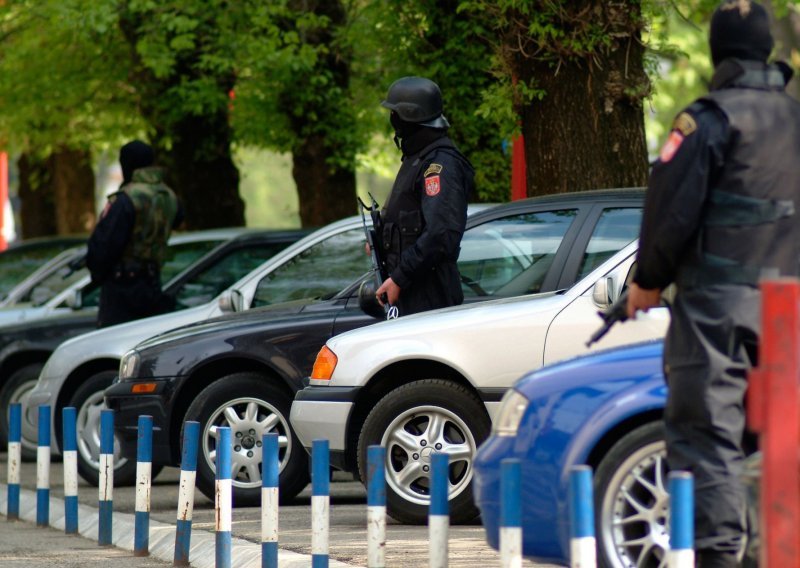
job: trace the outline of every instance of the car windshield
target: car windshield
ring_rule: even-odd
[[[340,233],[310,247],[281,266],[262,279],[258,284],[251,307],[258,307],[293,300],[328,297],[340,291],[370,269],[370,260],[364,249],[364,233],[362,227]]]
[[[14,247],[0,253],[0,298],[4,298],[13,287],[59,253],[76,245],[75,242],[63,241],[57,241],[52,243],[42,243],[36,246],[26,246]]]
[[[486,296],[511,296],[538,292],[561,244],[565,235],[577,216],[577,209],[558,210],[520,214],[490,221],[466,231],[462,240],[458,265],[465,297]]]

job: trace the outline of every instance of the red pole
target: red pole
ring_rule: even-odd
[[[762,467],[760,514],[761,546],[761,565],[770,568],[800,568],[800,463],[798,459],[800,447],[800,281],[793,278],[762,282],[762,334],[759,345],[759,367],[750,372],[748,390],[748,425],[760,434],[759,443],[763,458]]]
[[[513,139],[512,148],[512,164],[511,183],[512,187],[511,196],[511,201],[522,199],[527,197],[526,168],[524,143],[523,136],[519,135]]]
[[[0,152],[0,251],[7,249],[7,243],[3,235],[5,205],[8,198],[8,158],[6,152]]]

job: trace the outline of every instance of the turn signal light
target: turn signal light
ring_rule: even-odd
[[[318,354],[314,364],[310,378],[313,380],[330,380],[338,361],[337,356],[327,346],[323,346]]]
[[[146,394],[155,392],[157,385],[156,383],[139,383],[131,386],[131,394]]]

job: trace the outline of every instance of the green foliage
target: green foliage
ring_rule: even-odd
[[[372,101],[369,112],[378,117],[379,127],[385,134],[385,140],[391,140],[392,134],[386,111],[378,106],[392,82],[401,77],[411,75],[425,76],[437,82],[443,93],[445,114],[452,126],[450,133],[454,140],[476,168],[476,199],[483,201],[507,201],[510,193],[510,156],[503,152],[515,121],[508,111],[505,115],[483,111],[483,93],[497,85],[497,79],[491,72],[492,49],[483,39],[490,32],[483,24],[458,9],[459,1],[413,0],[388,0],[381,2],[373,2],[361,13],[357,61],[377,62],[367,77],[371,82]],[[491,96],[501,96],[501,90],[494,90]],[[501,124],[505,119],[510,127]]]
[[[13,150],[35,151],[44,156],[57,146],[76,147],[104,147],[111,140],[117,139],[123,132],[140,131],[145,125],[135,111],[133,95],[125,82],[129,68],[121,42],[110,39],[107,33],[113,26],[112,4],[104,1],[93,3],[93,10],[85,10],[82,3],[51,0],[26,0],[0,4],[0,39],[4,45],[0,60],[0,105],[7,111],[0,115],[0,138]]]

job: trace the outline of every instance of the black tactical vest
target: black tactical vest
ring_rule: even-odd
[[[134,171],[132,182],[121,188],[131,199],[136,212],[132,235],[123,253],[123,262],[129,265],[133,263],[152,263],[159,267],[163,264],[166,254],[167,244],[177,212],[177,199],[172,190],[163,183],[163,172],[156,167],[138,169]]]
[[[415,154],[405,158],[396,177],[388,200],[382,212],[384,224],[383,243],[389,273],[397,266],[401,252],[414,244],[424,228],[424,220],[421,209],[421,197],[417,183],[422,168],[430,163],[437,151],[449,154],[453,159],[466,161],[450,138],[444,137],[433,142]],[[454,263],[457,258],[449,259]]]
[[[800,167],[796,164],[800,153],[800,104],[783,92],[784,80],[777,68],[765,68],[758,70],[749,70],[729,88],[713,91],[701,100],[709,102],[721,110],[728,118],[730,135],[723,170],[711,189],[696,249],[691,251],[689,260],[680,270],[678,282],[687,287],[715,283],[730,283],[756,286],[759,279],[783,276],[800,276],[800,217],[795,213],[800,204]]]

